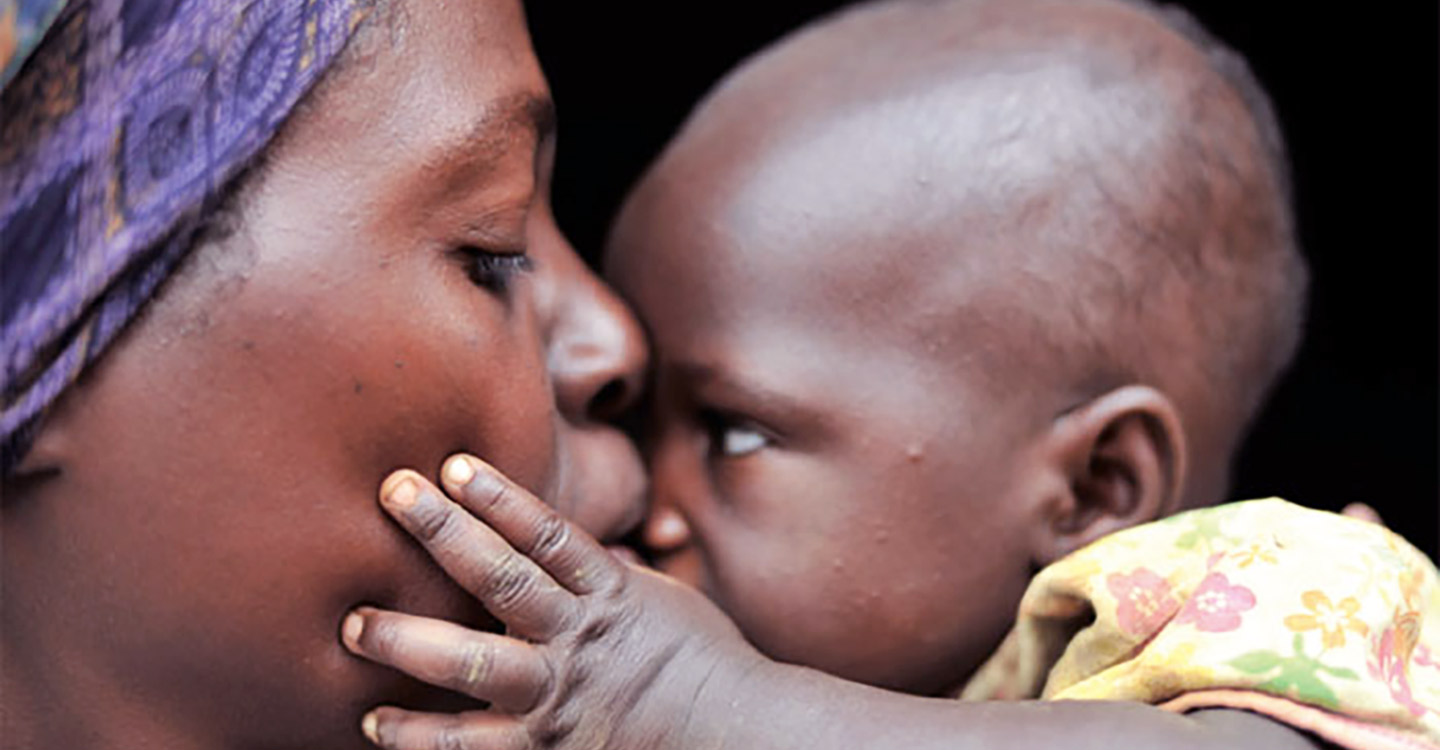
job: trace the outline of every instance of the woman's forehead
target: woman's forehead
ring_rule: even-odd
[[[307,172],[316,159],[352,175],[412,176],[419,180],[408,193],[439,190],[460,179],[472,187],[488,181],[508,157],[531,162],[538,145],[554,131],[554,114],[549,92],[532,49],[519,4],[510,0],[470,0],[438,7],[432,3],[404,2],[382,11],[351,61],[318,92],[318,101],[296,119],[315,121],[309,126],[299,123],[281,144],[277,158],[297,157]]]

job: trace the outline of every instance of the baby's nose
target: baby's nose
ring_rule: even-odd
[[[692,537],[689,524],[678,510],[672,506],[661,504],[654,507],[645,521],[642,530],[642,541],[649,550],[662,555],[666,553],[673,552],[687,545]]]

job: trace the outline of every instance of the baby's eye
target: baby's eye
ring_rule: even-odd
[[[467,246],[459,249],[464,257],[467,271],[472,282],[484,289],[497,294],[505,294],[513,280],[520,275],[533,269],[533,261],[524,251],[503,253],[488,251],[477,247]]]
[[[767,437],[754,428],[738,426],[734,426],[724,430],[721,438],[720,447],[721,454],[730,457],[738,457],[753,453],[767,446],[769,442]]]
[[[722,457],[733,458],[749,455],[771,445],[771,438],[757,426],[747,420],[716,412],[707,412],[703,418],[710,436],[711,450]]]

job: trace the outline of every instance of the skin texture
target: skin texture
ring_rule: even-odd
[[[436,709],[466,702],[345,653],[337,637],[342,617],[359,601],[476,625],[488,622],[481,609],[374,508],[375,487],[399,465],[434,471],[449,452],[462,449],[484,457],[604,539],[622,533],[638,519],[644,484],[637,453],[624,437],[595,418],[628,402],[646,357],[636,324],[558,234],[547,203],[552,150],[548,90],[530,46],[519,1],[479,0],[445,5],[400,4],[347,65],[324,83],[270,151],[263,172],[242,197],[233,229],[197,253],[107,357],[58,406],[5,496],[3,535],[4,746],[21,748],[152,747],[181,748],[341,748],[366,746],[355,718],[379,701]],[[519,266],[492,256],[528,253],[534,270],[505,279],[494,270]]]

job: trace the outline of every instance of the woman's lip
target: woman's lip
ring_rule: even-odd
[[[646,565],[644,561],[634,550],[627,546],[619,545],[610,545],[606,547],[614,556],[623,562],[642,567]]]

